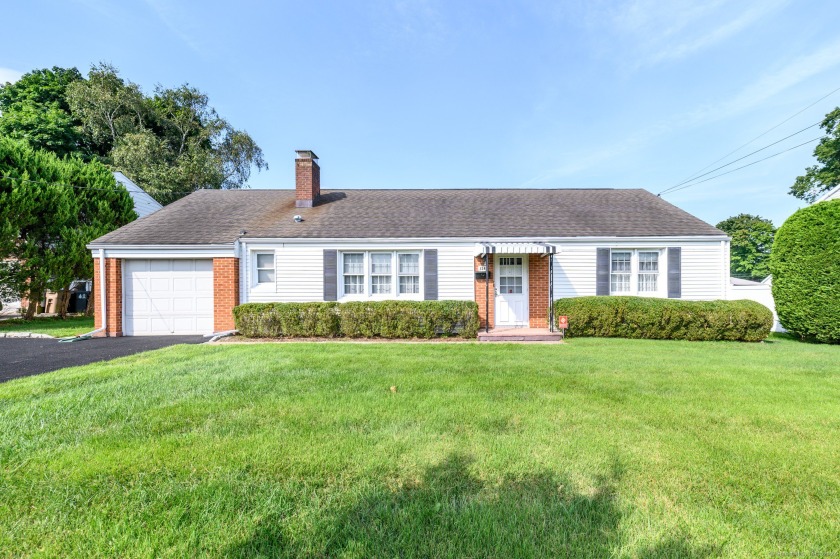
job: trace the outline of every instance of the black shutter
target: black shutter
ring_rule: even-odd
[[[681,298],[681,247],[670,247],[667,249],[668,271],[668,298]]]
[[[337,250],[323,250],[323,295],[324,301],[337,301]]]
[[[423,251],[424,265],[424,300],[438,300],[438,253],[437,249],[428,249]]]
[[[597,248],[596,265],[596,295],[601,296],[605,296],[610,294],[610,248]]]

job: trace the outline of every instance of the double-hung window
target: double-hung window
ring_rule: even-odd
[[[340,296],[354,298],[367,297],[383,299],[392,298],[417,298],[421,292],[421,264],[420,251],[349,251],[341,253],[341,262],[340,267],[342,274],[340,285],[342,287]]]
[[[410,294],[419,294],[420,282],[420,255],[417,253],[397,253],[398,263],[399,285],[399,294],[403,295]]]
[[[659,251],[640,251],[638,254],[638,292],[657,292],[658,276]]]
[[[659,295],[662,284],[659,280],[659,265],[661,251],[648,249],[616,249],[611,251],[610,260],[610,293],[614,295],[634,295],[638,294],[651,295]]]
[[[365,268],[364,262],[365,258],[365,253],[343,253],[343,277],[344,293],[350,295],[363,294],[365,290],[364,272]]]
[[[275,281],[275,257],[273,252],[255,253],[256,281],[257,285],[273,284]]]
[[[377,295],[388,294],[392,293],[391,287],[393,282],[392,265],[393,253],[374,252],[370,254],[370,275],[371,295]]]
[[[630,283],[632,275],[631,271],[632,263],[632,252],[628,251],[612,251],[611,256],[611,262],[610,289],[611,293],[629,293],[631,289]]]

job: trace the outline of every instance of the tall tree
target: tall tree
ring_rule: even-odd
[[[72,84],[83,80],[81,73],[75,68],[66,69],[54,67],[50,69],[39,69],[25,74],[15,83],[0,84],[0,134],[14,139],[25,140],[34,148],[50,151],[60,156],[77,155],[88,158],[92,154],[79,127],[80,123],[72,114],[66,96],[67,88]]]
[[[86,246],[90,241],[135,219],[132,201],[127,191],[117,183],[108,169],[97,161],[86,163],[74,157],[60,159],[53,153],[32,149],[26,142],[0,137],[0,262],[4,263],[0,272],[0,290],[6,295],[13,294],[30,300],[27,317],[34,315],[35,307],[47,290],[65,292],[73,280],[92,276],[92,260]]]
[[[252,169],[268,169],[260,148],[247,132],[234,128],[210,106],[208,96],[199,90],[186,84],[174,89],[157,87],[153,96],[146,97],[137,85],[122,79],[112,66],[101,64],[92,68],[88,78],[68,87],[68,101],[74,116],[80,119],[86,133],[110,166],[124,172],[164,205],[200,188],[233,189],[246,187]]]
[[[805,174],[797,177],[790,189],[789,193],[796,197],[806,201],[812,203],[823,193],[840,184],[840,108],[835,108],[832,112],[828,113],[821,124],[821,128],[825,131],[825,135],[814,150],[814,155],[819,164],[807,168]]]
[[[748,214],[740,214],[719,222],[716,227],[727,233],[732,238],[730,250],[730,275],[737,277],[755,280],[761,280],[769,275],[769,258],[776,230],[771,220]]]

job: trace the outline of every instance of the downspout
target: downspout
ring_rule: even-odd
[[[489,289],[490,273],[488,260],[489,260],[487,251],[484,255],[485,275],[485,332],[489,334]]]
[[[554,281],[553,283],[554,275],[553,269],[554,265],[554,253],[550,253],[549,256],[549,332],[555,332],[554,319]]]
[[[104,248],[99,248],[99,267],[100,271],[99,275],[100,279],[100,294],[102,314],[102,323],[101,327],[90,332],[73,337],[63,338],[59,339],[59,342],[72,342],[91,338],[94,334],[105,331],[107,326],[107,315],[105,267]]]

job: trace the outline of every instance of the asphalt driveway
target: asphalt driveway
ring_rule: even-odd
[[[70,343],[60,343],[54,339],[24,338],[0,338],[0,383],[15,378],[33,375],[68,367],[88,364],[103,361],[178,344],[197,344],[208,340],[202,336],[154,336],[145,337],[98,338]]]

